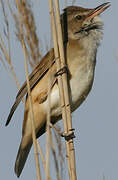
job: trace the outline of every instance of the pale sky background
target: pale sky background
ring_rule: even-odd
[[[104,36],[100,47],[99,48],[97,56],[97,61],[94,84],[91,92],[85,102],[73,114],[73,126],[75,129],[76,138],[74,139],[76,154],[77,176],[79,180],[102,180],[103,173],[107,180],[118,180],[118,108],[118,39],[117,35],[118,33],[118,0],[112,0],[111,7],[104,12],[101,17],[105,23],[104,30]],[[13,117],[9,126],[5,128],[5,123],[11,107],[14,102],[17,91],[16,85],[12,79],[10,79],[1,62],[0,63],[0,83],[1,81],[0,90],[0,180],[16,180],[17,178],[14,172],[14,165],[15,161],[21,138],[21,132],[24,108],[22,102],[19,106]],[[48,0],[36,0],[33,4],[33,9],[35,12],[38,33],[41,38],[44,39],[44,35],[49,41],[50,32],[49,34]],[[25,79],[24,72],[22,51],[19,51],[20,45],[16,38],[12,42],[11,48],[13,62],[15,68],[21,85]],[[21,180],[32,179],[32,180],[36,179],[36,174],[34,160],[33,148],[29,155],[28,160],[20,178]],[[74,4],[90,8],[95,7],[105,2],[104,0],[99,1],[95,0],[79,0]],[[43,149],[45,145],[44,140],[45,136],[41,136],[40,140]],[[3,29],[3,23],[1,19],[0,30]],[[11,22],[11,31],[14,32],[15,30],[12,26],[13,22]],[[71,5],[71,1],[68,0],[68,5]],[[65,6],[61,3],[61,9]],[[0,9],[0,17],[2,17],[2,13]],[[53,174],[53,180],[55,180],[54,173]],[[66,175],[66,179],[68,179]]]

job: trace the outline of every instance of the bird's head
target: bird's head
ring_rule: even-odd
[[[66,21],[68,38],[75,39],[79,39],[88,35],[92,32],[98,30],[96,31],[100,31],[101,30],[103,26],[103,22],[101,20],[99,16],[102,12],[110,6],[110,4],[111,3],[107,2],[95,8],[91,9],[84,8],[75,6],[72,6],[68,7],[64,10],[63,19],[66,15]],[[64,19],[64,24],[65,24],[65,20]]]

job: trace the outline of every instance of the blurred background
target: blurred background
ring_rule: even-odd
[[[118,47],[117,34],[118,30],[117,15],[118,2],[116,0],[112,0],[111,7],[104,12],[101,16],[104,22],[104,35],[97,54],[97,62],[94,82],[92,90],[84,103],[72,114],[73,120],[73,128],[75,128],[75,132],[76,138],[74,139],[76,155],[77,175],[78,179],[85,180],[114,180],[118,178],[118,144],[117,140],[118,136],[118,94],[117,96],[118,90]],[[13,105],[17,92],[17,88],[12,77],[5,69],[2,62],[0,60],[0,179],[10,179],[15,180],[17,178],[14,172],[14,165],[17,153],[21,138],[24,109],[23,103],[21,102],[14,115],[11,122],[8,127],[5,127],[5,123],[11,107]],[[50,42],[51,38],[50,31],[49,13],[48,0],[34,0],[36,2],[30,1],[31,7],[35,17],[37,35],[40,39],[39,44],[39,48],[41,48],[41,52],[43,56],[50,47]],[[11,52],[12,62],[18,78],[21,86],[25,80],[24,65],[23,53],[19,42],[15,35],[16,31],[13,19],[11,16],[7,4],[6,6],[6,10],[9,22],[11,46],[10,44]],[[33,147],[25,167],[21,175],[20,179],[24,180],[29,179],[36,179],[36,175],[34,159]],[[105,2],[104,0],[99,1],[95,0],[76,0],[74,5],[90,8],[93,8]],[[0,5],[0,34],[3,35],[5,25],[2,7]],[[61,13],[65,5],[73,5],[71,0],[64,1],[60,0],[60,5]],[[40,142],[43,149],[45,148],[45,134],[40,138]],[[63,179],[68,179],[66,171],[67,166],[64,163],[64,175]],[[13,6],[13,1],[11,0],[10,4],[15,13],[15,7]],[[56,178],[54,171],[52,171],[53,177],[52,179],[55,180]],[[9,1],[4,1],[5,5]],[[42,179],[44,179],[44,174],[42,174]],[[6,67],[8,67],[7,63],[5,61]],[[41,171],[44,169],[41,165]],[[53,161],[52,157],[50,161]]]

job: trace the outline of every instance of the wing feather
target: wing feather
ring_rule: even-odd
[[[34,87],[46,73],[49,69],[55,62],[54,54],[54,50],[52,48],[43,58],[32,72],[29,76],[30,87],[31,89],[31,91]],[[26,80],[23,85],[19,91],[16,97],[15,103],[13,105],[11,109],[8,117],[6,122],[6,126],[8,125],[16,109],[24,96],[26,95],[27,91],[27,85]]]

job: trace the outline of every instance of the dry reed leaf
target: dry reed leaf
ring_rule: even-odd
[[[18,10],[16,6],[16,14],[13,10],[9,2],[9,0],[7,0],[7,3],[10,11],[15,23],[16,31],[16,36],[21,43],[23,37],[25,42],[26,48],[29,63],[33,69],[37,64],[41,58],[42,56],[41,48],[39,50],[39,39],[36,32],[36,27],[34,14],[33,12],[30,4],[29,1],[25,0],[19,0],[17,1],[19,10],[19,13],[17,13]],[[20,27],[22,23],[23,33],[21,33],[20,28]],[[40,42],[40,48],[41,46],[42,48],[42,44]],[[16,1],[15,2],[14,1],[15,5],[16,5]],[[20,17],[20,18],[18,17],[19,15]],[[19,22],[20,21],[22,22]]]
[[[20,86],[15,72],[12,62],[11,58],[11,54],[10,50],[11,52],[10,43],[10,35],[9,24],[8,17],[6,12],[5,5],[3,0],[1,0],[1,4],[3,15],[4,20],[5,24],[5,28],[4,26],[3,30],[4,28],[3,33],[4,31],[3,35],[0,35],[0,47],[1,53],[2,55],[0,59],[2,60],[0,61],[5,60],[9,65],[9,67],[15,81],[18,88],[20,88]],[[8,40],[7,41],[7,45],[6,46],[5,41],[4,39]],[[8,73],[8,70],[7,71]]]
[[[23,29],[24,29],[24,35],[23,33],[24,39],[29,50],[30,51],[28,51],[32,59],[31,58],[32,62],[32,65],[34,65],[38,62],[40,57],[41,57],[41,55],[39,51],[39,42],[38,37],[36,33],[36,27],[35,22],[34,15],[32,11],[31,6],[27,0],[20,0],[18,1],[19,5],[19,12],[21,17]]]

